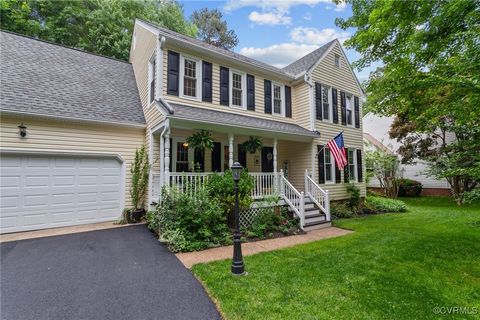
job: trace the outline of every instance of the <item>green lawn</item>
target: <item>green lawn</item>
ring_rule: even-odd
[[[410,210],[406,213],[388,214],[338,221],[336,226],[356,230],[352,235],[302,245],[282,250],[245,257],[247,277],[234,277],[230,275],[230,261],[222,261],[194,266],[193,271],[204,283],[209,293],[218,304],[226,319],[430,319],[447,318],[447,315],[436,315],[433,311],[434,307],[463,307],[476,308],[477,315],[455,315],[459,318],[480,319],[480,204],[458,207],[449,199],[432,197],[406,200]]]

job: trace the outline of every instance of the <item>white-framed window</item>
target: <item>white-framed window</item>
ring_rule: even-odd
[[[335,67],[340,68],[340,55],[336,54],[334,56],[334,61]]]
[[[349,149],[351,148],[347,149],[348,157],[348,166],[349,180],[352,181],[357,181],[357,164],[356,153],[356,149]]]
[[[335,179],[335,161],[333,156],[328,148],[324,148],[324,167],[325,179],[325,183],[333,183]]]
[[[198,100],[201,99],[201,84],[200,86],[201,78],[201,60],[194,57],[184,55],[180,53],[180,96],[184,98],[194,99]]]
[[[322,104],[323,120],[328,121],[328,122],[332,121],[333,116],[332,115],[332,105],[330,91],[331,93],[331,88],[327,86],[323,85],[322,86]]]
[[[284,86],[276,83],[272,83],[272,102],[273,114],[276,115],[281,115],[283,116],[285,111]]]
[[[229,78],[230,92],[230,106],[245,109],[246,107],[246,74],[242,72],[234,70],[230,70]]]
[[[353,117],[354,113],[353,108],[353,97],[352,95],[347,93],[346,96],[346,120],[347,126],[353,126]]]
[[[184,172],[189,171],[189,150],[188,145],[187,145],[183,142],[177,142],[176,145],[176,154],[175,171],[178,172]]]
[[[150,59],[149,61],[148,70],[148,99],[150,105],[155,99],[156,79],[156,54],[154,53]]]

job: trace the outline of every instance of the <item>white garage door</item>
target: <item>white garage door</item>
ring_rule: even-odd
[[[113,220],[119,217],[121,212],[121,187],[122,165],[117,158],[98,157],[34,155],[3,154],[0,159],[0,233],[15,232],[81,224]]]

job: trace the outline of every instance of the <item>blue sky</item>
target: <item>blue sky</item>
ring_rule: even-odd
[[[335,26],[335,18],[339,17],[346,18],[351,15],[351,9],[349,5],[337,6],[329,0],[238,0],[234,1],[228,0],[226,1],[180,1],[188,18],[194,10],[206,7],[211,9],[217,8],[223,13],[230,29],[234,29],[239,39],[239,45],[233,50],[245,55],[279,67],[283,67],[317,48],[321,45],[337,37],[342,42],[347,39],[354,33],[355,29],[343,30]],[[366,80],[372,68],[367,68],[361,71],[355,70],[360,81]],[[360,57],[355,50],[346,50],[347,56],[351,63]]]

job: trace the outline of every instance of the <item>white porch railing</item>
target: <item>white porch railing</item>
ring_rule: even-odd
[[[257,173],[249,173],[249,175],[253,177],[254,181],[254,187],[252,191],[252,199],[260,199],[269,196],[279,195],[277,182],[279,173],[267,173],[259,172]]]
[[[304,210],[305,204],[304,193],[297,190],[284,176],[281,170],[280,179],[280,194],[284,200],[290,207],[300,219],[300,226],[302,229],[305,224],[305,208]]]
[[[330,221],[330,215],[329,196],[328,191],[323,190],[309,175],[306,169],[305,176],[305,194],[325,213],[327,221]]]

